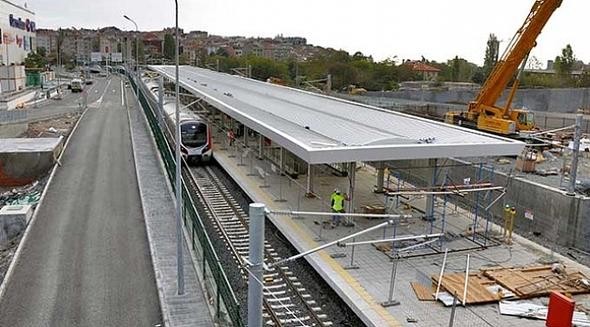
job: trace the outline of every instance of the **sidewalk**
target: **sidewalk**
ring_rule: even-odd
[[[166,178],[158,152],[145,117],[139,108],[138,103],[131,89],[126,89],[126,96],[129,112],[137,177],[139,185],[142,204],[150,246],[151,255],[156,277],[163,319],[166,326],[214,326],[209,308],[199,280],[191,261],[191,254],[188,249],[185,241],[184,252],[185,264],[184,268],[185,284],[185,294],[181,296],[177,294],[176,242],[175,211],[171,188]]]

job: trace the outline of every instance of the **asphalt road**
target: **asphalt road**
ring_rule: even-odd
[[[17,260],[14,272],[6,286],[6,291],[0,300],[0,326],[152,326],[161,322],[161,317],[156,286],[138,191],[131,146],[127,112],[121,101],[121,79],[114,77],[101,88],[79,125],[62,159],[63,166],[58,168],[43,205]]]
[[[66,89],[61,100],[52,99],[48,99],[39,103],[36,105],[30,105],[25,109],[21,110],[25,112],[28,121],[37,121],[63,115],[68,113],[81,112],[81,106],[79,105],[83,103],[82,93],[73,93]],[[88,104],[98,100],[102,94],[107,83],[108,82],[106,78],[95,78],[93,84],[84,86],[88,97]]]

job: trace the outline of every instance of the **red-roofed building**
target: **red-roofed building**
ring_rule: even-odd
[[[404,64],[410,65],[412,69],[412,71],[416,72],[422,75],[423,76],[423,80],[428,81],[433,81],[437,79],[438,75],[441,71],[441,70],[437,68],[420,61],[408,61]]]

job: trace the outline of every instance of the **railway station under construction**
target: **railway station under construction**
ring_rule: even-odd
[[[545,236],[556,238],[560,235],[574,235],[568,242],[584,250],[585,223],[579,218],[589,204],[583,197],[562,195],[564,200],[554,200],[542,190],[531,191],[532,200],[523,207],[515,205],[515,178],[497,172],[487,163],[499,156],[517,156],[525,144],[515,140],[327,96],[193,67],[180,67],[181,103],[208,123],[212,131],[213,157],[251,200],[265,205],[267,218],[301,255],[289,258],[278,256],[272,251],[265,253],[266,272],[260,281],[267,303],[264,319],[278,319],[287,325],[333,325],[335,318],[316,313],[315,324],[285,303],[290,301],[275,281],[296,279],[291,272],[281,276],[276,270],[285,270],[305,259],[366,326],[448,326],[450,318],[456,326],[538,326],[538,320],[520,320],[528,305],[546,309],[546,297],[553,289],[575,295],[590,292],[588,283],[589,269],[517,234],[552,226]],[[185,201],[196,207],[183,210],[188,237],[197,258],[195,266],[214,278],[203,284],[213,301],[219,324],[235,325],[241,312],[232,305],[232,285],[224,286],[223,268],[206,259],[212,252],[233,250],[240,273],[247,275],[248,215],[239,209],[225,215],[213,213],[220,197],[230,202],[232,190],[221,188],[211,191],[216,178],[201,167],[183,171]],[[207,235],[197,202],[208,206],[207,214],[215,217],[218,233],[226,238],[226,247],[214,249],[208,241],[218,235]],[[148,78],[161,79],[162,92],[174,81],[174,66],[149,66]],[[150,107],[142,94],[144,110],[157,139],[156,129],[165,126],[161,111]],[[305,293],[299,297],[313,311],[321,311],[319,295]],[[344,211],[339,214],[333,212],[332,194],[337,190],[344,194]],[[551,205],[576,207],[574,216],[561,214]],[[163,153],[164,164],[171,176],[173,168]],[[480,158],[478,163],[461,161],[466,158]],[[589,322],[583,317],[578,317],[581,325]],[[523,314],[516,305],[526,305]],[[527,299],[525,303],[506,300]]]

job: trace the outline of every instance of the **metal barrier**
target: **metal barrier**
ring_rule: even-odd
[[[183,220],[189,232],[191,246],[196,254],[198,260],[194,263],[203,276],[206,290],[215,307],[215,318],[220,326],[228,326],[241,327],[245,326],[242,317],[240,305],[221,265],[220,260],[205,229],[203,222],[196,208],[195,203],[183,178],[182,182],[183,202]],[[173,148],[173,144],[168,143],[158,123],[158,119],[142,91],[135,82],[132,76],[128,76],[131,85],[137,95],[142,108],[146,116],[165,166],[167,175],[174,190],[175,184],[175,164]]]

